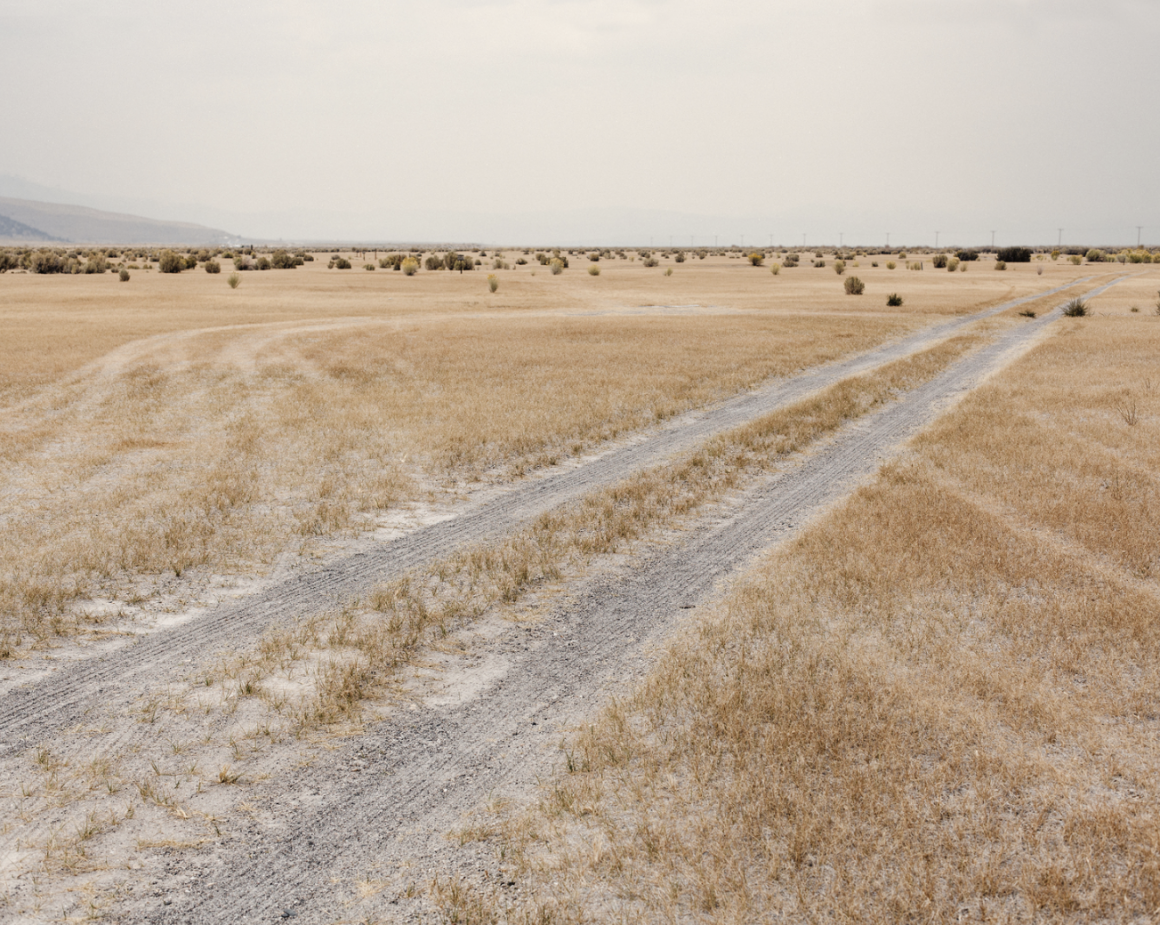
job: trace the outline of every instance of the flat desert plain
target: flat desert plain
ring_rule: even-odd
[[[932,255],[847,250],[843,275],[830,252],[784,267],[784,251],[767,251],[760,267],[737,250],[645,267],[639,253],[573,251],[559,275],[520,249],[488,250],[474,272],[363,270],[378,255],[344,252],[353,269],[329,269],[330,251],[291,270],[221,272],[0,276],[0,921],[252,922],[924,921],[1147,921],[1160,907],[1160,703],[1160,269],[1153,264],[1074,263],[1044,255],[1000,271],[986,254],[959,272],[933,268]]]

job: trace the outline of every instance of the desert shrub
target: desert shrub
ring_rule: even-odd
[[[753,252],[748,255],[749,262],[754,266],[762,266],[764,262],[764,254]]]
[[[833,268],[836,274],[840,275],[844,274],[846,267],[845,261],[841,259],[836,259],[833,264]]]
[[[1128,260],[1128,256],[1127,252],[1122,252],[1116,255],[1116,262],[1121,264],[1125,264]]]
[[[130,277],[130,274],[128,270],[124,268],[121,268],[118,275],[120,281],[123,282],[129,281]]]
[[[887,296],[886,305],[893,307],[903,306],[903,299],[898,293],[892,293]]]
[[[298,263],[295,257],[284,250],[279,249],[274,251],[270,259],[271,265],[276,269],[293,269]]]
[[[658,260],[654,257],[650,256],[642,260],[642,266],[650,268],[658,266]]]
[[[1061,253],[1060,249],[1053,249],[1051,252],[1051,258],[1053,261],[1057,260]]]
[[[588,267],[588,271],[589,275],[594,276],[599,276],[601,271],[599,266],[593,264]]]
[[[861,295],[864,291],[864,283],[856,276],[846,277],[844,285],[846,294],[851,295]]]
[[[925,268],[923,262],[919,261],[907,262],[907,269],[913,271],[921,271]]]
[[[211,259],[206,261],[204,267],[206,273],[213,274],[217,274],[221,272],[221,265],[215,260]]]
[[[799,255],[795,252],[787,253],[783,261],[783,266],[791,268],[799,266]]]
[[[818,259],[814,261],[813,266],[816,268],[823,268],[827,265],[824,259]]]
[[[593,262],[599,262],[601,254],[597,252],[592,253],[588,254],[588,259]]]
[[[102,274],[107,271],[109,266],[108,261],[103,253],[97,252],[90,256],[83,268],[83,272],[87,274]]]
[[[667,278],[668,277],[672,276],[673,272],[672,267],[669,267],[665,270],[664,274]]]
[[[946,269],[950,272],[955,272],[961,263],[957,257],[951,257],[946,262]]]
[[[559,275],[564,270],[564,262],[559,258],[553,258],[549,264],[550,271],[552,275]]]
[[[401,263],[401,271],[405,274],[403,275],[411,276],[415,275],[419,267],[419,261],[413,257],[406,257]]]
[[[894,261],[886,261],[886,268],[889,270],[894,270],[897,265]]]
[[[1080,298],[1074,298],[1065,305],[1063,309],[1063,315],[1067,317],[1083,317],[1088,315],[1088,310],[1087,303]]]
[[[227,278],[227,283],[231,289],[236,289],[242,279],[239,273],[235,271]]]
[[[776,276],[779,275],[781,268],[781,264],[775,263],[770,266],[771,274]]]
[[[161,273],[179,273],[187,267],[182,257],[170,250],[166,250],[161,253],[159,260],[159,269]]]
[[[365,271],[374,271],[377,269],[375,263],[367,263],[363,265]]]
[[[263,271],[271,269],[271,261],[267,256],[263,255],[258,260],[256,266],[259,271]],[[351,266],[350,262],[344,260],[345,266],[338,266],[342,269],[349,269]]]
[[[932,259],[932,266],[936,269],[946,269],[948,262],[947,254],[936,254]]]
[[[353,264],[347,259],[340,256],[334,256],[328,263],[328,268],[333,268],[342,270],[351,269]]]
[[[1042,275],[1044,271],[1042,267],[1040,266],[1041,267],[1037,267],[1037,275]]]
[[[19,265],[19,258],[13,254],[6,251],[0,253],[0,273],[4,273],[10,270],[16,269]]]
[[[494,274],[488,274],[487,281],[489,291],[493,293],[497,291],[499,283],[498,277]]]
[[[181,258],[184,265],[184,269],[196,269],[199,262],[197,255],[193,254],[188,254]]]
[[[542,265],[547,266],[550,259],[549,255],[543,252],[537,252],[534,256],[538,263]]]
[[[519,257],[515,262],[517,266],[522,266],[527,264],[527,260],[523,257]]]
[[[955,256],[961,261],[970,262],[977,261],[979,257],[978,251],[973,249],[961,249],[956,252]]]
[[[1019,316],[1028,318],[1033,319],[1037,317],[1037,311],[1029,309],[1019,311]]]
[[[678,251],[674,256],[674,260],[678,263],[682,263],[686,261],[686,256],[684,252]]]
[[[1093,248],[1093,249],[1088,250],[1085,256],[1088,262],[1093,263],[1103,262],[1105,259],[1105,255],[1103,251],[1098,249]]]
[[[707,257],[708,253],[706,249],[699,249],[695,252],[698,259],[703,260]]]
[[[1072,254],[1074,255],[1069,255],[1069,262],[1074,265],[1080,265],[1084,259],[1079,255]]]
[[[816,251],[814,255],[816,259],[821,259],[824,255],[822,251]]]
[[[1008,268],[1005,262],[1001,260],[997,260],[995,264],[994,269],[998,271],[1004,271]]]

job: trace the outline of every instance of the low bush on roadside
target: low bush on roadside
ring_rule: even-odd
[[[1033,319],[1037,317],[1037,311],[1026,309],[1019,312],[1019,316],[1028,318]]]
[[[892,293],[887,296],[886,305],[893,307],[903,306],[903,299],[898,293]]]
[[[1086,260],[1090,263],[1095,263],[1104,262],[1106,255],[1102,250],[1092,248],[1085,253]]]
[[[856,276],[846,277],[844,284],[846,294],[851,295],[861,295],[864,291],[864,283]]]
[[[1030,263],[1032,258],[1032,253],[1030,249],[1025,247],[1006,247],[999,249],[997,257],[998,260],[1005,263]]]
[[[1083,258],[1079,255],[1072,254],[1068,258],[1070,263],[1077,266],[1082,264]]]
[[[1089,313],[1087,303],[1080,298],[1074,298],[1065,305],[1063,309],[1063,315],[1066,317],[1086,317]]]

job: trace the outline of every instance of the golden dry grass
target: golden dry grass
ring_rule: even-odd
[[[1046,284],[1039,278],[929,277],[901,312],[843,295],[832,274],[803,269],[774,276],[734,260],[718,258],[681,265],[671,280],[629,261],[604,261],[599,279],[570,270],[561,276],[512,269],[500,293],[489,294],[481,274],[327,271],[321,260],[295,271],[244,274],[243,286],[233,292],[217,277],[192,270],[177,277],[136,271],[129,284],[108,276],[43,277],[7,274],[0,278],[0,393],[8,403],[0,411],[0,527],[0,596],[5,652],[85,625],[97,631],[166,591],[188,598],[190,576],[251,574],[306,540],[373,528],[384,508],[480,477],[507,479],[759,382],[874,345],[942,314],[969,311]],[[81,610],[74,603],[96,597],[112,603]]]
[[[1160,909],[1160,752],[1157,747],[1160,670],[1160,432],[1160,318],[1121,314],[1061,322],[1054,336],[947,414],[871,485],[758,567],[713,614],[670,651],[634,697],[613,707],[574,743],[569,773],[550,783],[538,808],[509,822],[504,839],[528,899],[522,903],[463,890],[441,896],[464,921],[966,921],[1147,921]],[[1135,423],[1122,413],[1129,395],[1136,403]]]

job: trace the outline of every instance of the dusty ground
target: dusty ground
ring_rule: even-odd
[[[1000,304],[1005,296],[1043,291],[1090,273],[1090,268],[1049,268],[1042,277],[1025,267],[1014,273],[943,274],[908,272],[900,267],[888,281],[908,299],[904,312],[889,315],[874,308],[870,314],[886,321],[862,327],[872,334],[853,345],[859,356],[831,363],[809,374],[785,375],[754,391],[721,403],[720,395],[761,380],[759,363],[737,378],[724,377],[718,390],[680,399],[663,417],[667,423],[642,429],[643,419],[624,429],[630,433],[605,446],[607,431],[591,434],[574,458],[508,490],[495,478],[484,492],[464,481],[457,491],[468,493],[467,505],[427,495],[430,510],[414,509],[412,524],[399,519],[379,530],[346,539],[346,551],[332,546],[313,567],[293,558],[282,558],[282,578],[268,574],[260,585],[234,588],[235,602],[208,609],[191,609],[180,602],[181,591],[170,589],[175,599],[172,618],[161,623],[139,622],[133,633],[147,633],[140,644],[125,648],[122,636],[95,634],[73,645],[74,667],[45,675],[43,660],[28,658],[3,663],[10,689],[1,705],[11,820],[4,832],[6,888],[13,914],[52,917],[67,911],[113,912],[118,916],[178,915],[182,889],[196,890],[188,880],[188,873],[224,862],[231,869],[230,852],[261,853],[267,844],[303,844],[299,839],[277,841],[279,828],[308,819],[301,807],[328,801],[329,779],[337,794],[351,773],[361,775],[368,760],[343,758],[352,749],[387,754],[386,742],[396,742],[393,763],[414,752],[412,738],[432,735],[427,759],[439,766],[454,767],[437,742],[452,743],[463,738],[430,725],[447,721],[444,716],[458,700],[470,697],[492,713],[467,719],[467,728],[486,728],[534,710],[551,686],[541,673],[560,674],[550,666],[580,659],[587,652],[594,661],[588,670],[568,672],[570,710],[550,719],[554,725],[577,720],[612,690],[618,690],[648,662],[635,646],[646,641],[647,613],[633,618],[645,620],[628,645],[617,645],[618,635],[590,614],[588,636],[572,638],[573,647],[559,650],[557,640],[577,631],[571,611],[544,599],[544,614],[513,623],[487,617],[481,625],[483,638],[469,643],[455,638],[426,652],[434,675],[412,675],[382,707],[385,719],[314,729],[295,738],[293,727],[277,720],[275,699],[299,691],[246,691],[245,667],[212,667],[222,660],[211,653],[226,647],[244,655],[271,625],[295,625],[341,609],[369,591],[374,583],[451,551],[466,541],[501,536],[533,517],[688,449],[715,433],[787,404],[817,388],[929,345],[952,331],[930,327],[940,316],[961,315]],[[778,275],[721,261],[714,265],[678,265],[670,278],[632,266],[622,268],[624,279],[616,280],[615,266],[602,261],[602,276],[577,278],[566,290],[542,268],[534,279],[527,268],[512,271],[512,287],[501,273],[500,297],[510,288],[517,291],[505,305],[486,303],[488,315],[479,317],[478,305],[463,305],[464,291],[459,289],[460,304],[443,306],[439,314],[417,319],[408,315],[408,324],[429,324],[437,332],[449,314],[464,313],[466,324],[493,324],[527,337],[538,330],[536,318],[630,316],[690,322],[683,332],[678,322],[664,329],[669,342],[680,349],[682,336],[704,339],[706,329],[695,327],[711,317],[719,328],[774,317],[786,331],[807,330],[818,316],[839,328],[867,312],[865,300],[852,309],[832,271],[803,268]],[[821,498],[837,497],[867,465],[873,467],[878,446],[883,451],[928,417],[938,398],[974,381],[994,355],[986,352],[958,367],[932,391],[917,390],[896,408],[910,408],[895,425],[882,424],[869,444],[847,435],[799,470],[830,486]],[[688,568],[696,578],[698,599],[709,593],[714,581],[736,569],[749,553],[773,541],[779,533],[775,523],[745,511],[759,511],[760,483],[749,503],[716,510],[702,526],[719,523],[718,530],[741,530],[746,539],[730,553],[723,551],[723,534],[692,531],[694,536],[716,536],[708,545],[670,540],[679,551],[642,552],[644,563],[656,557],[689,555]],[[78,340],[66,340],[76,351],[71,370],[62,366],[61,377],[77,376],[74,387],[102,374],[102,364],[135,363],[190,363],[189,344],[175,341],[173,328],[156,339],[119,346],[109,360],[86,358]],[[361,872],[340,892],[308,908],[319,921],[347,916],[334,904],[355,898],[359,890],[384,898],[383,914],[393,914],[388,899],[409,888],[397,877],[400,867],[431,849],[411,841],[411,848],[381,850],[389,875]],[[298,278],[318,302],[379,299],[407,284],[426,282],[383,272],[346,271],[337,281],[316,265]],[[236,365],[239,357],[256,357],[283,337],[282,319],[273,327],[203,331],[214,324],[201,324],[196,338],[201,346],[221,336],[219,357],[225,365]],[[236,893],[249,891],[242,883],[216,874],[199,882],[211,891],[191,901],[212,918],[216,902],[242,913]],[[181,728],[185,737],[196,724],[197,701],[188,697],[192,682],[208,681],[204,714],[208,719],[197,742],[183,738],[159,742],[165,731]],[[12,377],[13,414],[27,416],[37,400],[37,389],[57,386],[35,384],[31,372]],[[606,577],[591,579],[582,594],[604,601],[620,593],[616,570],[626,568],[613,558],[597,570]],[[315,320],[292,321],[294,336],[334,337],[336,325],[350,324],[319,310]],[[1002,345],[1031,335],[1038,325],[1013,318],[1011,309],[1003,309],[999,326],[990,329]],[[445,273],[423,297],[450,301],[465,279],[482,286],[483,275],[448,278]],[[491,759],[492,771],[502,779],[515,765],[531,767],[528,751]],[[424,828],[419,841],[444,827],[451,816],[468,807],[457,790],[454,800],[442,808],[438,823]],[[322,848],[301,876],[304,890],[311,876],[331,877]],[[805,507],[789,507],[777,517],[796,519],[821,502],[807,491]],[[291,810],[281,822],[277,813],[263,816],[274,791]],[[512,678],[517,707],[489,699],[510,686],[501,678]],[[476,754],[464,744],[463,775],[479,774]],[[835,470],[826,453],[839,453],[841,447],[853,447],[851,460]],[[127,766],[148,753],[154,774],[129,773]],[[143,277],[150,286],[186,281],[185,276],[171,280],[139,273],[127,287]],[[318,832],[319,845],[334,837],[320,820],[307,826]],[[770,308],[764,287],[778,287],[784,301]],[[681,299],[659,302],[658,287],[672,286]],[[184,852],[201,847],[208,851],[193,869]],[[18,276],[15,290],[30,298],[22,287],[44,282]],[[841,350],[830,354],[806,353],[815,363],[842,356]],[[866,353],[865,346],[887,337],[891,347]],[[332,737],[344,728],[355,737],[349,746]],[[253,272],[230,297],[241,295],[259,275]],[[298,774],[315,775],[298,790],[290,782]],[[671,381],[657,388],[660,399],[675,394]],[[276,313],[278,297],[271,294],[261,310]],[[673,561],[661,570],[672,579],[682,574]],[[715,401],[710,411],[687,412],[683,409]],[[429,773],[414,764],[408,772],[425,781]],[[311,662],[315,677],[326,670],[324,661]],[[258,897],[254,908],[273,909],[269,900]],[[697,564],[696,555],[707,555],[719,564]],[[780,490],[767,496],[784,505],[786,499]],[[616,281],[604,290],[587,291],[586,287]],[[418,313],[421,300],[412,298],[408,312]],[[293,767],[302,761],[314,771],[294,772]],[[870,285],[875,278],[859,267],[857,271]],[[920,332],[905,340],[898,335],[917,328]],[[162,873],[168,860],[175,882]],[[157,756],[160,743],[168,750],[163,761]],[[302,294],[280,297],[292,305]],[[876,422],[894,420],[889,413],[875,417]],[[650,584],[641,594],[662,594]],[[335,348],[315,339],[328,355]],[[126,336],[132,322],[129,312],[124,323]],[[794,273],[813,278],[787,280]],[[183,718],[171,726],[168,714]],[[223,719],[222,704],[227,706],[230,719]],[[187,279],[202,287],[199,275]],[[526,791],[527,776],[516,789]],[[515,315],[517,326],[504,328]],[[604,593],[591,589],[605,582]],[[520,640],[540,639],[534,646]],[[912,303],[924,301],[923,312]],[[663,636],[663,618],[656,629]],[[412,888],[423,879],[410,880]]]

